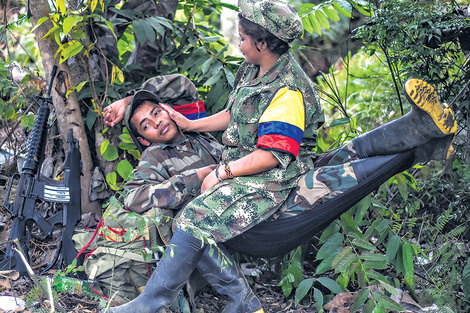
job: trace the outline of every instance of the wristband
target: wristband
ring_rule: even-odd
[[[218,164],[215,170],[215,175],[216,177],[219,181],[220,182],[223,180],[220,175],[218,169],[219,171],[219,167],[222,165]]]
[[[230,168],[228,163],[225,163],[224,166],[224,170],[226,174],[229,179],[233,179],[234,177],[234,176]]]

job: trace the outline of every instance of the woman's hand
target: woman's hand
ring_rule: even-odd
[[[132,95],[128,97],[124,98],[114,102],[105,108],[103,109],[103,113],[105,124],[108,126],[113,127],[123,119],[125,111],[132,99]]]
[[[215,168],[210,174],[206,176],[202,184],[201,188],[201,192],[203,192],[206,190],[208,190],[217,184],[219,181],[215,174],[215,170],[217,170],[217,168]]]
[[[214,165],[211,165],[196,169],[196,174],[197,172],[198,177],[201,182],[202,183],[206,177],[208,175],[215,169],[217,165],[213,164]]]
[[[168,112],[171,119],[183,130],[189,130],[191,120],[188,119],[182,114],[173,109],[170,105],[162,103],[160,103],[160,105],[164,110]]]

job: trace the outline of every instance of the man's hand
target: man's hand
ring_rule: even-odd
[[[208,175],[215,169],[217,165],[213,164],[215,165],[211,165],[197,169],[196,168],[196,172],[200,181],[203,182]],[[205,190],[207,190],[206,188]]]
[[[114,102],[105,108],[103,109],[103,113],[105,124],[108,126],[113,127],[123,119],[125,111],[132,99],[132,95],[128,97],[124,98]]]

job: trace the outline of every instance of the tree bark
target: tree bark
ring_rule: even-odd
[[[101,214],[101,207],[99,202],[90,202],[88,197],[93,165],[88,141],[80,108],[75,92],[71,93],[66,99],[66,91],[72,87],[72,81],[69,69],[65,62],[58,67],[58,72],[52,93],[53,105],[56,112],[59,130],[61,136],[64,142],[66,142],[67,134],[70,128],[73,129],[74,137],[79,140],[80,149],[82,161],[81,194],[81,199],[82,213],[87,213],[92,212],[100,216]],[[44,68],[47,74],[51,71],[53,64],[58,64],[54,57],[58,47],[54,40],[42,38],[52,26],[51,22],[46,22],[36,29],[34,33],[40,49]],[[33,26],[37,24],[38,20],[45,15],[45,12],[50,12],[49,4],[47,0],[36,0],[31,7],[31,11],[32,15],[31,19]]]

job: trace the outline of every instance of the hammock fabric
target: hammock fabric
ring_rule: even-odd
[[[409,168],[413,165],[414,155],[414,150],[398,154],[377,171],[361,182],[342,194],[330,200],[307,211],[302,212],[295,216],[277,220],[263,222],[255,226],[242,234],[235,237],[224,243],[225,246],[235,251],[256,257],[269,257],[282,256],[308,240],[318,232],[327,226],[358,202],[376,189],[383,183],[393,176]]]

